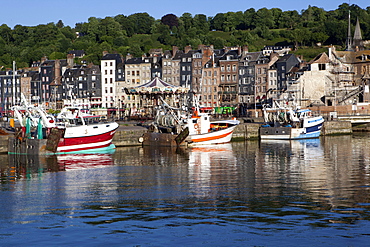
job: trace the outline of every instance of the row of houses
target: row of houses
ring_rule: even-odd
[[[269,46],[258,52],[249,52],[247,46],[216,49],[212,46],[200,45],[197,49],[187,46],[183,51],[174,46],[170,52],[152,48],[147,56],[135,57],[128,55],[124,58],[119,54],[103,53],[100,65],[88,64],[76,65],[76,58],[83,58],[83,51],[73,51],[68,54],[66,59],[52,60],[45,58],[32,64],[31,68],[19,70],[15,69],[0,72],[0,89],[1,111],[9,110],[11,105],[19,103],[21,92],[34,104],[42,104],[46,107],[58,109],[68,104],[77,103],[95,109],[101,109],[100,115],[121,109],[146,107],[146,101],[139,95],[127,95],[124,88],[139,86],[157,77],[170,84],[183,87],[188,87],[190,91],[198,95],[202,106],[211,108],[218,107],[239,107],[244,113],[247,108],[255,108],[271,99],[280,100],[295,98],[302,106],[348,104],[359,102],[369,102],[370,64],[370,51],[361,46],[343,51],[336,51],[335,47],[329,47],[327,53],[320,54],[314,59],[308,62],[293,54],[289,54],[291,47]]]

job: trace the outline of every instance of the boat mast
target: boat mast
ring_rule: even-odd
[[[11,81],[13,81],[12,85],[13,83],[12,87],[13,95],[13,99],[12,101],[13,107],[16,103],[15,95],[16,97],[15,90],[16,87],[15,86],[16,81],[15,80],[15,72],[16,74],[15,69],[15,63],[17,62],[13,61],[13,80]]]

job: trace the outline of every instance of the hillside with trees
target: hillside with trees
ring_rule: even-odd
[[[179,17],[172,14],[168,14],[157,20],[146,13],[138,13],[127,16],[119,15],[102,19],[93,17],[89,18],[87,22],[77,23],[74,28],[64,25],[62,19],[56,23],[49,23],[31,27],[18,25],[11,29],[5,24],[0,25],[0,69],[11,68],[12,61],[16,61],[18,68],[29,67],[33,61],[38,61],[41,57],[46,56],[50,59],[64,59],[70,50],[85,50],[86,56],[82,59],[89,63],[99,64],[103,51],[125,55],[129,53],[138,58],[153,48],[161,48],[165,50],[171,50],[173,46],[177,46],[181,49],[188,45],[196,48],[199,44],[212,45],[217,49],[227,46],[248,45],[250,51],[257,51],[267,45],[292,45],[297,53],[307,59],[316,56],[320,51],[320,47],[327,45],[337,45],[340,49],[344,49],[347,36],[348,22],[348,13],[351,12],[351,23],[353,31],[358,17],[360,23],[363,39],[370,40],[370,7],[363,9],[356,5],[350,5],[343,3],[335,10],[329,11],[313,6],[301,11],[283,11],[278,8],[256,10],[251,8],[244,11],[219,13],[212,17],[201,14],[184,13]]]

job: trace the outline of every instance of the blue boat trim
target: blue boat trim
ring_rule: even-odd
[[[55,153],[56,155],[63,154],[81,154],[98,153],[102,154],[107,153],[107,154],[111,153],[114,153],[116,148],[117,147],[113,144],[111,144],[111,145],[107,147],[101,148],[92,149],[79,151],[69,152],[59,152]]]
[[[312,123],[316,122],[321,121],[324,119],[321,117],[315,120],[309,120],[308,123]]]

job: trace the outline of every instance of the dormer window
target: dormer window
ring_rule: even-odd
[[[320,70],[326,70],[326,64],[318,64],[319,71]]]

